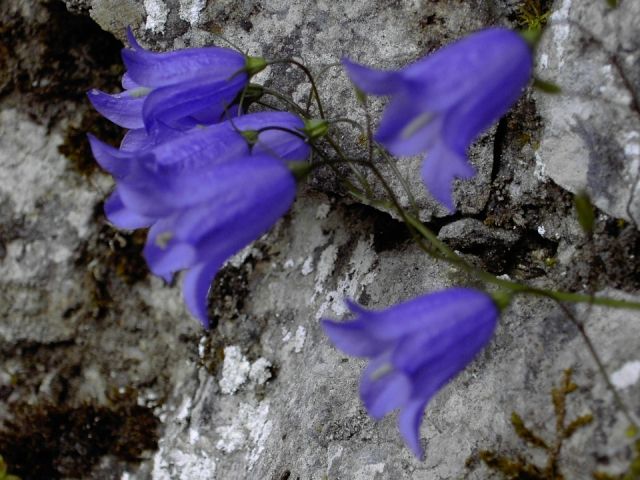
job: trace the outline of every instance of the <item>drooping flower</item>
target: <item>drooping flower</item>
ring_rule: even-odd
[[[476,33],[443,48],[411,65],[397,71],[382,71],[371,69],[344,59],[343,62],[349,76],[358,89],[366,93],[391,97],[375,136],[393,155],[408,156],[428,152],[422,168],[422,179],[432,196],[451,211],[455,210],[452,195],[452,183],[455,178],[466,179],[475,176],[475,171],[468,161],[466,151],[471,143],[502,116],[519,98],[530,77],[532,69],[532,53],[524,39],[513,31],[502,28],[490,28]]]
[[[369,311],[352,302],[348,302],[350,309],[358,316],[355,320],[343,323],[323,320],[322,324],[325,332],[336,347],[349,355],[369,358],[370,362],[362,374],[360,386],[360,395],[369,414],[377,420],[394,410],[400,409],[398,420],[400,433],[415,455],[422,459],[423,453],[419,438],[419,430],[426,405],[438,390],[465,368],[492,337],[499,313],[498,308],[490,296],[480,291],[463,288],[453,288],[422,296],[380,311]]]
[[[303,134],[304,124],[300,118],[287,112],[264,112],[245,115],[210,126],[196,128],[169,136],[162,141],[150,142],[144,130],[131,130],[118,150],[90,136],[92,151],[99,164],[116,178],[116,189],[105,204],[105,212],[110,221],[121,228],[150,227],[144,254],[152,272],[169,281],[175,272],[188,269],[183,285],[184,296],[189,309],[204,325],[208,325],[206,300],[210,284],[225,260],[267,231],[289,208],[295,196],[297,181],[286,163],[304,160],[309,156],[310,148]]]
[[[153,273],[168,279],[176,271],[188,269],[183,284],[183,292],[188,309],[207,327],[207,297],[210,286],[218,271],[227,259],[263,234],[290,208],[296,194],[296,180],[286,164],[280,160],[265,154],[258,154],[236,159],[214,170],[219,183],[207,201],[185,208],[160,219],[151,226],[144,251],[144,255]]]
[[[111,95],[95,89],[88,92],[89,99],[97,110],[108,119],[125,128],[136,129],[146,128],[147,132],[157,136],[164,126],[185,130],[199,124],[213,124],[235,114],[234,100],[247,84],[250,76],[267,66],[263,58],[248,57],[234,50],[218,47],[192,48],[160,53],[147,51],[138,44],[131,31],[127,30],[128,39],[132,48],[122,50],[122,57],[127,70],[122,79],[123,92]]]

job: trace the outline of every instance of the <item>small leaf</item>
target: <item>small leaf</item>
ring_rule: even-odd
[[[528,443],[539,448],[549,450],[549,448],[545,441],[539,437],[524,425],[524,423],[522,419],[517,413],[513,412],[511,418],[511,422],[517,435],[523,440]]]
[[[579,222],[583,230],[584,231],[589,234],[593,231],[593,227],[595,219],[594,209],[587,191],[580,191],[574,198],[574,202]]]
[[[606,0],[606,2],[609,7],[614,8],[618,7],[619,3],[619,0]]]
[[[575,419],[571,422],[569,424],[566,428],[564,432],[564,438],[570,438],[577,430],[590,424],[593,420],[593,414],[585,414]]]
[[[533,84],[534,88],[538,89],[546,93],[551,94],[558,94],[562,92],[561,88],[556,84],[552,82],[540,79],[536,77]]]
[[[638,429],[635,425],[629,425],[625,431],[626,436],[630,438],[632,438],[639,434]]]

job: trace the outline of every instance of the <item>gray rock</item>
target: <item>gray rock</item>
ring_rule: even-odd
[[[561,86],[564,95],[537,94],[536,99],[545,124],[537,156],[539,178],[548,178],[574,193],[585,189],[598,207],[613,216],[637,222],[640,218],[640,106],[639,102],[640,78],[637,74],[640,44],[637,34],[637,23],[640,16],[640,4],[636,2],[621,2],[618,8],[611,10],[604,1],[577,2],[569,0],[558,2],[540,46],[537,58],[540,76]]]
[[[15,404],[112,405],[114,392],[131,392],[134,401],[162,421],[157,451],[144,453],[139,464],[126,463],[112,452],[85,468],[82,479],[185,479],[493,478],[478,457],[484,449],[543,465],[546,458],[516,435],[510,421],[513,410],[546,441],[553,442],[555,419],[549,393],[565,368],[573,368],[578,390],[567,398],[568,419],[592,411],[594,423],[580,430],[563,446],[560,466],[566,478],[589,478],[595,469],[621,473],[631,460],[625,423],[574,326],[551,301],[521,296],[506,310],[492,342],[473,363],[430,402],[421,431],[427,459],[420,463],[402,443],[393,414],[376,423],[367,416],[356,391],[364,361],[345,356],[330,345],[320,328],[320,318],[347,319],[349,314],[342,300],[352,298],[373,309],[452,285],[476,285],[460,271],[426,256],[411,241],[403,225],[378,210],[344,200],[330,174],[316,177],[316,188],[303,188],[292,210],[270,233],[229,261],[213,286],[210,313],[218,326],[205,333],[187,313],[178,287],[148,276],[139,251],[143,236],[112,230],[100,213],[100,204],[113,182],[101,173],[81,173],[57,151],[70,125],[78,126],[87,109],[75,98],[55,99],[58,114],[36,118],[44,97],[17,96],[0,98],[0,341],[3,363],[0,373],[0,421],[10,420]],[[505,275],[542,287],[563,288],[638,299],[637,231],[599,216],[592,244],[578,229],[567,193],[540,173],[555,171],[550,162],[555,152],[567,153],[549,132],[559,97],[538,98],[547,122],[536,170],[537,123],[534,104],[526,97],[503,125],[480,140],[470,154],[481,175],[457,187],[460,218],[441,227],[440,236],[480,265],[506,258]],[[144,44],[160,50],[218,42],[212,31],[220,32],[253,54],[302,57],[316,72],[345,55],[381,67],[397,67],[469,31],[513,16],[520,1],[425,2],[284,2],[124,0],[64,0],[76,12],[90,15],[99,25],[122,39],[125,25],[132,25]],[[576,316],[583,322],[623,399],[639,415],[638,313],[620,310],[576,307]],[[334,68],[319,82],[332,115],[362,118],[344,75]],[[623,1],[624,14],[578,17],[609,39],[619,18],[622,51],[635,55],[628,34],[636,7]],[[417,172],[421,159],[404,159],[397,164],[417,197],[421,217],[437,226],[448,221],[423,192]],[[280,66],[262,74],[261,80],[302,99],[309,86],[297,70]],[[614,215],[625,184],[600,173],[605,192],[617,200],[605,204],[593,191],[599,206]],[[540,51],[548,55],[547,69],[577,48],[545,39]],[[607,116],[616,143],[631,120],[622,114]],[[10,0],[25,18],[42,14],[42,4]],[[569,14],[600,9],[601,1],[592,0],[568,9]],[[341,130],[349,152],[356,150],[357,134]],[[36,57],[40,50],[22,39],[20,49]],[[599,70],[585,70],[584,81],[598,82]],[[382,102],[372,102],[373,114],[381,112]],[[589,131],[594,114],[581,123]],[[398,193],[402,185],[387,171]],[[578,58],[563,66],[579,68]],[[596,147],[608,144],[597,136]]]
[[[438,233],[438,237],[454,248],[463,249],[484,248],[489,247],[508,250],[509,248],[513,247],[520,237],[516,232],[502,229],[490,228],[482,222],[476,219],[470,218],[467,218],[446,224]]]

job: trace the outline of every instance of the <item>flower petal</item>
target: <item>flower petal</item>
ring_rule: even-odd
[[[432,147],[440,137],[442,121],[439,114],[421,110],[413,98],[403,93],[398,93],[386,108],[378,130],[375,135],[375,139],[382,144],[393,154],[399,156],[409,156],[418,154]]]
[[[160,87],[177,84],[190,80],[197,76],[207,76],[212,82],[226,80],[244,68],[246,61],[244,55],[231,49],[217,47],[195,48],[159,53],[147,51],[139,47],[135,49],[122,49],[122,56],[128,75],[133,82],[149,87]]]
[[[403,72],[406,87],[423,110],[442,111],[476,96],[492,85],[498,77],[512,83],[519,83],[521,87],[526,83],[532,61],[530,48],[519,34],[506,28],[490,28],[475,33],[442,48],[421,60],[405,68]],[[528,65],[524,83],[518,78],[511,77],[514,66],[524,64]],[[505,92],[498,92],[497,96],[501,97]]]
[[[464,288],[452,288],[430,293],[396,305],[380,311],[365,311],[356,321],[364,323],[369,333],[379,339],[396,341],[402,337],[411,336],[418,332],[430,332],[435,336],[445,329],[453,322],[471,317],[479,310],[495,307],[491,298],[485,293],[477,290]]]
[[[399,90],[402,86],[402,77],[400,72],[396,71],[383,71],[370,68],[353,62],[346,58],[342,58],[342,62],[349,77],[359,90],[369,94],[378,95],[389,95]]]
[[[144,255],[150,265],[154,265],[154,272],[190,267],[213,258],[228,258],[267,231],[289,208],[295,196],[296,188],[295,180],[287,167],[276,159],[265,157],[250,157],[233,163],[234,168],[220,170],[219,188],[213,189],[214,193],[207,202],[181,210],[159,221],[151,228]],[[185,244],[193,248],[193,256],[183,255]],[[178,253],[173,252],[174,248],[180,249]],[[248,190],[245,185],[253,185]]]
[[[398,418],[398,424],[400,432],[410,450],[411,449],[418,459],[422,460],[424,456],[424,452],[420,442],[420,426],[424,415],[424,411],[429,399],[415,399],[404,406]]]
[[[207,306],[208,295],[212,282],[223,263],[224,259],[215,259],[213,260],[196,266],[187,272],[183,284],[183,293],[186,304],[191,314],[197,318],[205,328],[209,328],[209,319],[207,310]]]
[[[128,73],[125,72],[121,80],[121,85],[123,89],[127,90],[131,90],[136,89],[142,87],[142,85],[140,85],[133,81],[128,74]]]
[[[116,189],[105,202],[104,209],[105,214],[108,220],[117,227],[120,228],[134,230],[132,229],[145,228],[151,226],[155,220],[154,218],[142,216],[128,209],[123,203]]]
[[[354,321],[340,323],[328,320],[322,320],[322,326],[325,333],[329,338],[334,346],[345,353],[349,355],[361,357],[372,357],[380,354],[389,348],[390,342],[379,339],[369,334],[367,330],[367,326],[362,322]]]
[[[94,157],[100,166],[105,170],[111,174],[117,179],[123,178],[129,173],[131,166],[130,158],[128,154],[117,149],[99,140],[91,134],[87,134],[91,149]]]
[[[491,338],[497,323],[498,313],[497,308],[489,298],[485,304],[477,304],[474,312],[453,312],[445,324],[436,329],[425,329],[404,337],[397,343],[392,356],[394,366],[407,372],[412,373],[427,365],[438,375],[442,372],[452,371],[454,375],[464,368],[467,364]],[[444,381],[451,378],[447,376]]]
[[[375,419],[379,420],[388,413],[404,405],[411,395],[412,389],[411,383],[408,377],[402,371],[394,370],[390,360],[389,355],[381,355],[372,360],[362,374],[360,386],[360,395],[369,414]]]
[[[440,141],[427,155],[421,169],[422,179],[430,193],[435,199],[452,212],[456,211],[453,199],[453,183],[455,179],[468,179],[473,177],[476,172],[474,168],[468,161],[465,155],[454,151]]]
[[[114,123],[122,127],[134,129],[144,127],[142,113],[145,96],[133,96],[129,90],[118,94],[111,95],[96,89],[92,89],[87,94],[91,103],[98,112]]]
[[[151,133],[156,132],[158,128],[158,123],[164,123],[170,126],[178,125],[192,115],[202,111],[204,105],[208,105],[209,115],[218,117],[222,116],[226,109],[230,108],[235,98],[247,82],[247,74],[240,74],[230,80],[224,79],[213,79],[203,76],[176,84],[155,89],[148,96],[142,110],[145,128]],[[195,121],[193,120],[186,127],[195,126]]]

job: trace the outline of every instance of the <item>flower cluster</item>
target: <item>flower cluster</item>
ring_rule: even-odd
[[[190,49],[165,53],[151,53],[142,49],[129,32],[130,41],[134,48],[122,50],[127,71],[123,79],[124,93],[111,95],[93,90],[88,94],[96,109],[117,124],[129,128],[119,148],[112,147],[89,135],[95,160],[116,179],[116,188],[105,204],[106,217],[116,226],[129,229],[150,227],[144,254],[152,272],[170,282],[177,271],[188,270],[183,285],[185,301],[191,313],[207,326],[207,293],[216,273],[228,258],[267,231],[289,208],[295,197],[296,181],[287,163],[307,160],[309,147],[303,134],[304,122],[289,112],[267,112],[243,114],[236,105],[232,115],[228,115],[239,93],[248,83],[247,66],[266,64],[226,49],[216,48]]]
[[[144,254],[152,272],[170,282],[176,272],[187,270],[182,288],[189,311],[207,327],[207,295],[214,276],[228,258],[268,230],[290,208],[296,193],[296,178],[293,173],[310,155],[310,142],[329,131],[326,120],[303,119],[286,111],[247,113],[243,103],[251,76],[267,66],[266,60],[223,48],[196,48],[156,54],[142,48],[128,30],[130,47],[121,53],[127,70],[122,80],[123,92],[114,94],[91,90],[88,95],[95,108],[114,123],[129,129],[118,149],[89,136],[95,160],[116,179],[116,188],[104,205],[107,218],[120,229],[149,228]],[[422,169],[422,177],[431,194],[448,209],[453,210],[452,185],[455,178],[471,178],[475,173],[465,154],[470,143],[509,109],[520,95],[531,74],[531,51],[523,39],[509,30],[494,27],[471,35],[401,70],[381,72],[344,60],[347,72],[361,92],[392,96],[376,134],[376,140],[397,156],[429,152]],[[348,354],[371,359],[361,378],[360,394],[370,415],[377,419],[399,408],[399,429],[414,454],[423,456],[418,431],[425,407],[438,390],[462,370],[491,339],[500,312],[492,297],[482,292],[459,287],[426,295],[381,311],[369,311],[350,301],[349,306],[357,318],[345,324],[323,319],[323,328],[335,346]]]
[[[452,183],[455,178],[468,179],[475,175],[475,169],[469,164],[466,154],[467,147],[484,131],[504,115],[520,96],[531,75],[532,65],[532,54],[529,46],[519,34],[503,28],[491,28],[473,34],[438,51],[399,71],[378,71],[354,63],[347,59],[343,60],[347,73],[358,89],[369,94],[390,96],[391,100],[385,112],[375,138],[394,155],[409,156],[429,151],[422,168],[423,181],[434,198],[451,211],[455,210],[452,195]]]

